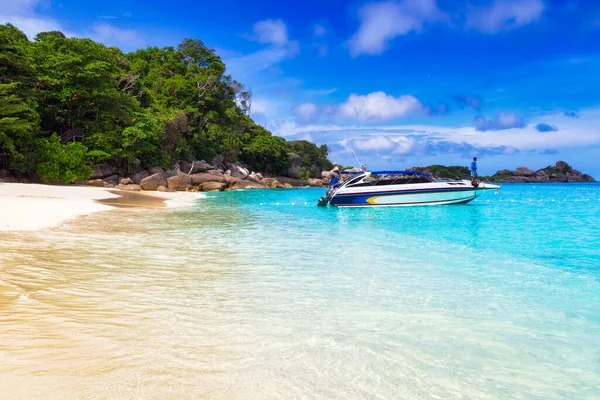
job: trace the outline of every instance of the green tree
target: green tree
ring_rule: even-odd
[[[30,172],[33,168],[33,160],[31,156],[33,149],[33,137],[39,129],[39,115],[36,109],[37,105],[33,91],[35,80],[35,71],[28,53],[29,42],[24,34],[12,25],[0,25],[0,147],[9,150],[11,157],[11,168],[23,172]]]
[[[256,170],[268,172],[278,172],[289,166],[289,159],[286,146],[286,140],[280,137],[274,136],[258,136],[243,148],[242,160]]]
[[[92,170],[86,164],[87,148],[82,144],[78,142],[71,142],[63,146],[60,142],[58,135],[53,135],[49,138],[45,138],[37,140],[37,150],[38,156],[37,173],[45,183],[68,182],[73,182],[77,180],[86,180],[91,176]]]

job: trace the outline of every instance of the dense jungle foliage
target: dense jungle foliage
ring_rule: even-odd
[[[252,96],[250,91],[226,73],[226,67],[221,58],[197,39],[186,39],[176,47],[150,47],[125,54],[119,48],[105,46],[90,39],[65,37],[61,32],[42,32],[31,41],[16,26],[0,24],[0,151],[10,154],[10,169],[15,173],[40,177],[47,182],[86,179],[90,172],[89,165],[102,162],[117,166],[124,175],[134,169],[155,166],[169,167],[177,160],[210,160],[217,154],[222,154],[227,162],[241,162],[255,170],[271,172],[283,171],[289,164],[289,153],[294,152],[302,157],[304,177],[319,175],[321,169],[331,168],[325,145],[319,147],[307,141],[290,142],[273,135],[250,118]],[[85,133],[85,142],[62,145],[59,136],[69,132]]]

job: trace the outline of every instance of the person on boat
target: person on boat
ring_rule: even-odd
[[[337,175],[335,176],[330,180],[329,184],[330,186],[335,187],[336,185],[340,180],[340,179]]]
[[[477,157],[474,157],[470,167],[471,174],[473,187],[478,185],[478,179],[477,181],[478,176],[477,169],[478,169],[477,164]]]

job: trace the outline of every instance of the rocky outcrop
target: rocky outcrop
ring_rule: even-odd
[[[134,180],[133,182],[132,178],[124,178],[120,180],[120,184],[123,185],[127,185],[134,184]]]
[[[181,161],[179,164],[181,172],[187,174],[191,174],[201,172],[205,172],[211,169],[216,169],[212,165],[203,160],[198,161],[189,162],[185,161]]]
[[[224,163],[225,158],[224,157],[223,155],[216,155],[211,161],[211,165],[215,167],[217,169],[226,170]]]
[[[301,187],[308,186],[309,184],[307,180],[298,179],[287,177],[279,176],[275,178],[281,183],[285,185],[289,185],[293,187]]]
[[[191,177],[183,173],[179,173],[178,175],[167,178],[167,186],[169,190],[174,191],[185,191],[192,183]]]
[[[142,170],[144,171],[140,171],[133,175],[132,179],[135,184],[140,184],[142,180],[150,175],[148,171]]]
[[[261,184],[265,186],[273,189],[276,188],[284,188],[285,186],[276,179],[274,178],[264,178],[261,180]]]
[[[245,168],[238,164],[228,164],[228,171],[230,171],[230,176],[242,179],[246,179],[249,175],[249,171]]]
[[[93,165],[90,167],[92,170],[92,174],[90,178],[92,180],[98,179],[102,179],[117,174],[117,168],[110,166],[106,164],[99,164],[97,165]]]
[[[101,179],[92,179],[90,180],[89,180],[85,183],[89,186],[100,187],[104,187],[104,183],[106,183]]]
[[[296,178],[296,179],[300,178],[301,164],[301,157],[297,154],[293,153],[289,153],[288,155],[289,159],[289,166],[286,171],[285,175],[292,178]]]
[[[520,167],[513,171],[504,169],[497,172],[490,179],[497,182],[515,183],[540,182],[595,182],[595,179],[590,176],[572,168],[569,164],[563,161],[559,161],[553,166],[549,166],[545,168],[534,171],[526,167]]]
[[[223,191],[227,187],[226,183],[211,181],[213,182],[206,182],[201,185],[201,190],[210,192],[213,191]]]
[[[199,185],[203,184],[207,182],[217,182],[225,184],[227,184],[227,180],[225,176],[219,176],[209,173],[198,173],[190,175],[192,185]]]
[[[167,186],[167,182],[165,178],[163,177],[161,173],[156,173],[143,179],[142,180],[140,184],[142,190],[156,190],[161,186]]]

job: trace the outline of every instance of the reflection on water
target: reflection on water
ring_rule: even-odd
[[[216,193],[189,210],[119,211],[80,218],[60,228],[34,233],[0,233],[0,392],[3,398],[322,398],[597,398],[600,391],[600,299],[597,273],[564,271],[506,253],[486,242],[486,254],[473,251],[468,242],[483,240],[490,227],[492,207],[422,208],[399,211],[322,209],[303,204],[319,197],[314,191],[258,192]],[[454,241],[444,241],[441,222],[453,216]],[[435,236],[437,247],[427,236]]]

